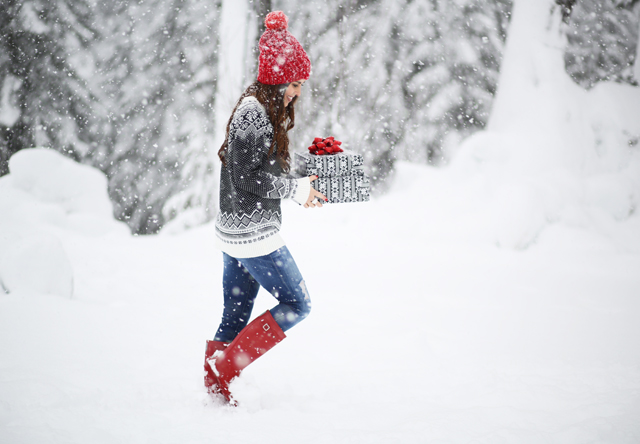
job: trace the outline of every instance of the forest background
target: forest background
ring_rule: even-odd
[[[301,42],[312,60],[313,71],[297,111],[297,124],[292,137],[294,149],[303,150],[314,137],[334,135],[365,156],[367,169],[374,181],[374,193],[384,193],[394,174],[394,162],[401,160],[441,167],[449,162],[463,139],[486,127],[497,88],[512,6],[512,0],[348,0],[344,1],[252,0],[227,0],[208,2],[192,0],[150,0],[101,2],[96,0],[0,0],[0,176],[9,173],[8,160],[17,151],[37,146],[53,148],[79,162],[96,167],[106,174],[115,217],[127,223],[134,234],[152,234],[169,225],[181,229],[203,223],[215,217],[217,164],[216,153],[221,141],[221,130],[240,91],[257,76],[257,41],[263,30],[263,18],[270,10],[282,10],[289,16],[290,30]],[[639,0],[556,0],[563,13],[565,72],[586,91],[603,80],[638,85],[633,63],[638,59]]]

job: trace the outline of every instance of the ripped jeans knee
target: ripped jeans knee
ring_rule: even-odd
[[[297,296],[295,299],[291,298],[287,298],[287,300],[281,300],[277,306],[270,310],[273,317],[280,327],[285,331],[289,329],[303,320],[308,316],[311,310],[311,302],[309,294],[306,288],[305,280],[301,280],[296,289]]]
[[[276,322],[285,332],[306,318],[309,314],[311,310],[311,300],[304,280],[300,279],[297,284],[290,283],[289,285],[283,285],[277,288],[272,288],[272,293],[280,303],[270,310],[270,311]]]

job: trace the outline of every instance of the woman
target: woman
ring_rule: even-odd
[[[240,97],[227,126],[226,139],[218,154],[222,162],[220,185],[220,207],[216,222],[217,244],[223,252],[223,284],[224,310],[221,322],[213,341],[208,341],[205,356],[205,383],[210,393],[221,393],[230,403],[235,404],[228,385],[245,367],[285,338],[285,332],[307,316],[311,306],[305,283],[279,232],[281,221],[280,199],[290,198],[307,208],[322,205],[317,199],[326,201],[326,197],[309,186],[316,176],[294,179],[283,176],[289,169],[290,158],[287,132],[294,127],[294,106],[310,73],[310,61],[301,45],[287,30],[287,18],[281,11],[269,13],[265,21],[267,29],[260,39],[259,77]],[[260,285],[270,292],[279,303],[247,325]]]

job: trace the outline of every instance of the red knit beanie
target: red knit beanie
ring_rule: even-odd
[[[294,81],[309,78],[311,66],[310,61],[305,51],[295,37],[287,31],[288,17],[281,11],[276,11],[268,14],[265,20],[266,30],[261,37],[259,43],[260,51],[258,81],[264,84],[273,85],[290,83]]]

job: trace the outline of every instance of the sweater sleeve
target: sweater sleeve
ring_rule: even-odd
[[[304,177],[293,180],[297,181],[298,185],[291,198],[297,203],[301,205],[304,205],[308,199],[311,187],[311,184],[308,177]]]
[[[277,176],[266,171],[264,167],[268,162],[276,162],[267,158],[271,142],[272,127],[264,111],[260,109],[261,105],[257,103],[239,107],[232,122],[233,132],[230,136],[227,158],[227,166],[230,170],[232,182],[238,188],[264,198],[277,199],[292,198],[296,193],[299,184],[299,180]]]

